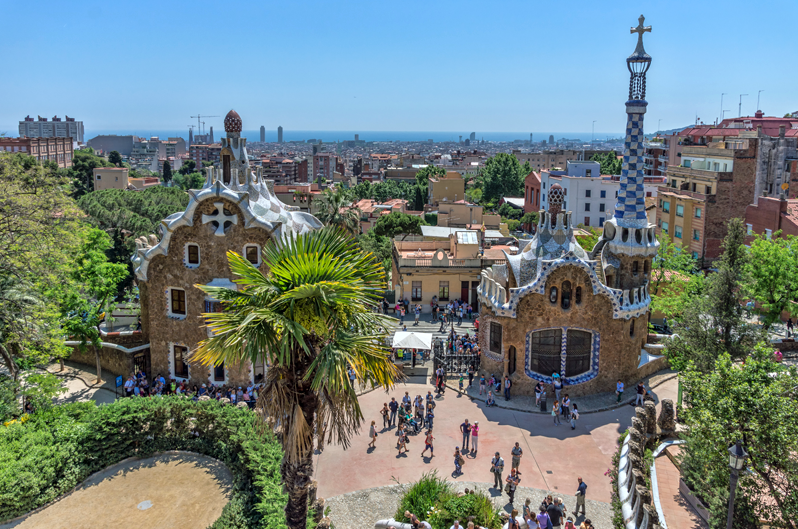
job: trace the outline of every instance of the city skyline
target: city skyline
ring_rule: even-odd
[[[628,33],[642,11],[653,30],[645,43],[655,62],[647,83],[651,100],[646,132],[687,126],[697,119],[709,123],[720,117],[722,92],[726,117],[737,117],[741,93],[743,115],[754,115],[760,90],[765,114],[779,116],[798,109],[798,102],[789,88],[798,81],[795,69],[785,69],[779,51],[792,45],[788,33],[770,33],[767,46],[731,37],[718,46],[719,31],[746,26],[750,17],[742,2],[727,3],[722,11],[713,6],[682,2],[665,5],[643,2],[617,2],[609,6],[580,3],[576,10],[548,4],[501,3],[488,10],[476,2],[388,5],[356,4],[337,7],[310,1],[300,10],[292,5],[243,3],[236,11],[219,10],[215,2],[198,2],[195,9],[158,4],[163,16],[151,18],[146,0],[134,11],[117,4],[86,3],[76,7],[52,3],[37,10],[37,39],[29,38],[28,12],[22,4],[7,4],[7,57],[3,87],[9,89],[23,80],[26,88],[0,109],[0,131],[15,137],[18,121],[27,116],[72,116],[86,123],[87,130],[186,130],[195,114],[223,115],[232,107],[248,117],[245,129],[275,131],[279,124],[289,130],[346,131],[449,131],[518,132],[520,140],[537,130],[558,134],[591,129],[622,132],[626,66],[621,58],[633,52],[636,37]],[[796,3],[775,1],[766,13],[775,20],[793,19],[798,12]],[[55,57],[67,33],[72,60],[55,60],[46,68],[29,68]],[[152,79],[132,75],[127,65],[147,63],[152,59]],[[388,20],[395,36],[384,37],[378,26]],[[221,118],[208,118],[205,126],[221,129]],[[707,68],[706,57],[714,55],[720,68]],[[204,58],[199,68],[189,57],[200,52]],[[166,50],[177,61],[172,65],[158,53]],[[85,59],[91,66],[85,73],[77,66]],[[290,75],[274,76],[276,70],[294,72]],[[208,13],[213,13],[213,25],[206,24]]]

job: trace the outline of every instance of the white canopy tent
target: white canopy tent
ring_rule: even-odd
[[[394,334],[393,339],[392,348],[432,350],[433,333],[407,332],[400,331]]]

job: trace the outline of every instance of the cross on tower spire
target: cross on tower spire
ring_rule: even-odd
[[[638,33],[638,39],[637,46],[635,50],[634,55],[645,55],[645,52],[643,42],[643,34],[646,32],[652,32],[652,26],[644,26],[645,17],[641,14],[639,18],[639,23],[637,27],[630,28],[630,34]]]

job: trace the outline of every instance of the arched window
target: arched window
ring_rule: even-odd
[[[501,353],[502,345],[502,328],[501,324],[495,322],[491,322],[490,327],[489,348],[491,352],[497,353]]]
[[[571,302],[571,284],[569,281],[565,281],[562,283],[561,302],[561,307],[564,309],[569,309]]]
[[[644,263],[644,274],[647,275],[648,275],[650,269],[649,260],[645,260]]]
[[[552,304],[556,304],[558,295],[557,287],[551,287],[550,292],[550,300]]]
[[[200,265],[200,250],[198,244],[188,244],[186,248],[187,252],[187,263],[190,265]]]
[[[223,183],[228,186],[231,182],[231,163],[229,154],[223,154],[222,157],[223,179]]]
[[[636,321],[632,320],[630,322],[630,328],[629,335],[630,337],[634,337],[635,329],[635,322]]]
[[[575,289],[574,300],[577,305],[580,305],[582,302],[582,287],[578,285]]]
[[[529,353],[530,361],[529,370],[545,376],[550,376],[554,373],[560,373],[561,367],[562,329],[548,329],[531,333],[529,337]]]
[[[590,370],[591,352],[593,336],[591,332],[568,329],[566,336],[566,364],[565,377],[577,376]]]
[[[639,263],[638,261],[634,261],[632,265],[632,273],[635,277],[636,276],[638,275],[639,267]]]
[[[606,278],[606,285],[611,288],[614,288],[614,276],[612,275],[607,275]]]

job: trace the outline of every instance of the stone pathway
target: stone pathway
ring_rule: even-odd
[[[669,529],[707,529],[707,525],[700,517],[692,506],[685,500],[680,491],[680,471],[666,454],[662,453],[655,461],[659,498],[666,524]]]
[[[60,404],[93,400],[99,404],[112,402],[116,399],[115,388],[115,376],[109,372],[105,372],[103,384],[99,385],[95,384],[96,376],[96,368],[72,362],[64,361],[64,371],[60,371],[60,365],[56,363],[47,366],[47,371],[62,379],[67,391],[56,398],[55,403]],[[119,388],[119,395],[123,396],[123,388]]]
[[[613,409],[623,406],[631,407],[635,400],[635,387],[627,388],[619,404],[615,393],[603,393],[571,399],[578,405],[580,414],[599,412]],[[541,413],[535,402],[535,397],[523,395],[512,396],[507,402],[502,395],[495,395],[496,407],[518,411],[534,413]],[[678,374],[670,369],[660,371],[643,380],[646,388],[653,396],[658,403],[656,389],[667,382],[676,381]],[[475,379],[471,388],[465,387],[463,393],[472,399],[485,402],[487,398],[486,394],[479,395],[478,379]],[[447,381],[447,387],[459,393],[457,380],[452,379]],[[548,415],[550,413],[553,396],[549,396],[547,403]]]
[[[377,520],[392,518],[395,514],[403,494],[409,489],[410,485],[398,484],[361,490],[333,497],[326,500],[326,507],[330,508],[329,516],[337,529],[360,529],[372,527]],[[538,506],[547,494],[562,497],[568,512],[575,507],[576,497],[556,491],[549,491],[525,487],[518,487],[514,507],[521,512],[526,498],[532,498],[532,506],[536,512]],[[586,500],[586,515],[597,529],[611,529],[612,509],[609,503],[592,500],[589,496]],[[494,506],[510,514],[512,507],[507,501],[507,497],[491,487],[490,483],[476,482],[452,482],[453,488],[461,493],[466,488],[484,492],[493,498]],[[581,515],[575,518],[578,525],[586,518]],[[423,521],[424,517],[422,513],[416,513]],[[461,525],[466,526],[462,520]]]

